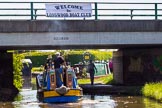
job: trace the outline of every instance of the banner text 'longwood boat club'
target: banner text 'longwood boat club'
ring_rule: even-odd
[[[45,4],[46,10],[46,16],[49,17],[91,17],[92,15],[92,10],[91,3],[58,3],[60,4],[56,3],[52,3],[54,4]]]

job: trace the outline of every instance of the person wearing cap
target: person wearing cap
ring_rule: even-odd
[[[63,65],[65,65],[65,61],[63,57],[59,55],[61,54],[58,52],[57,51],[55,55],[57,56],[54,58],[54,65],[56,76],[56,85],[57,87],[61,87],[63,84],[62,73],[63,71],[61,67]]]
[[[45,67],[44,68],[46,72],[47,70],[52,68],[52,63],[53,65],[52,60],[52,55],[48,55],[48,57],[45,63]]]

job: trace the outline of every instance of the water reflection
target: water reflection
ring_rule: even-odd
[[[104,107],[109,108],[115,108],[116,105],[114,100],[112,100],[110,96],[98,96],[94,95],[96,96],[92,95],[87,95],[83,97],[83,101],[81,102],[82,108],[106,108]]]
[[[16,99],[19,99],[12,103],[14,104],[13,105],[17,108],[30,108],[28,107],[33,108],[98,108],[107,106],[105,107],[108,108],[115,108],[115,101],[110,98],[112,97],[108,96],[101,96],[85,95],[83,98],[83,99],[78,102],[74,103],[69,103],[57,104],[53,104],[41,103],[37,100],[36,95],[36,90],[32,90],[26,91],[26,90],[21,92],[19,98]]]
[[[13,104],[10,102],[0,102],[0,108],[15,108]]]
[[[112,96],[112,98],[115,102],[117,104],[115,108],[162,108],[162,103],[159,103],[154,100],[151,100],[147,98],[140,96]]]
[[[20,92],[20,97],[14,102],[12,104],[10,103],[0,104],[3,105],[3,108],[39,108],[162,108],[162,104],[157,102],[153,100],[148,99],[140,96],[114,96],[106,95],[102,96],[96,95],[84,95],[83,99],[78,102],[74,103],[71,103],[55,104],[41,103],[37,100],[36,95],[36,90],[30,90],[26,91],[27,90]]]
[[[162,102],[161,104],[158,102],[153,101],[155,100],[151,100],[147,98],[144,98],[143,100],[145,104],[145,108],[162,108]]]
[[[153,100],[148,99],[140,96],[119,96],[103,95],[105,96],[97,95],[84,95],[82,100],[78,101],[80,102],[73,103],[55,104],[42,103],[37,100],[36,95],[37,90],[28,89],[30,90],[22,90],[18,96],[16,97],[14,102],[0,102],[0,108],[162,108],[162,103],[159,103]]]
[[[117,104],[116,108],[145,108],[145,106],[143,102],[143,97],[139,96],[114,96],[113,98]]]
[[[30,108],[28,107],[35,108],[40,108],[39,105],[40,104],[37,100],[36,95],[36,90],[32,90],[28,89],[30,90],[22,90],[22,92],[20,92],[20,94],[16,97],[14,103],[13,101],[13,105],[16,107],[14,108]]]

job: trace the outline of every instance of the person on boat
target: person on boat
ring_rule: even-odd
[[[44,81],[44,87],[48,86],[47,85],[47,71],[52,68],[53,63],[52,59],[52,55],[48,55],[48,56],[45,62],[44,69],[43,77]]]
[[[56,85],[57,87],[61,87],[63,84],[63,80],[62,76],[63,70],[63,66],[65,66],[65,61],[63,57],[61,55],[60,57],[60,52],[56,52],[56,58],[55,56],[53,63],[54,61],[54,65],[56,77]]]
[[[52,59],[52,55],[48,55],[48,57],[45,63],[44,69],[45,69],[46,72],[47,70],[52,68],[53,63]]]

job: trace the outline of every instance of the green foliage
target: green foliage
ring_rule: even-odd
[[[112,52],[110,51],[110,52],[107,52],[107,51],[96,51],[96,50],[90,50],[89,52],[92,54],[92,56],[94,56],[94,59],[93,60],[99,60],[100,62],[101,60],[108,60],[109,58],[112,58]],[[93,57],[92,58],[93,58]]]
[[[91,58],[92,60],[96,60],[100,61],[103,60],[107,61],[110,58],[112,58],[112,53],[110,50],[109,52],[107,51],[91,50],[67,50],[69,51],[65,50],[59,50],[65,59],[65,60],[70,62],[71,64],[72,65],[80,63],[78,62],[83,62],[83,55],[85,52],[89,52],[91,54]],[[24,53],[25,58],[31,59],[33,67],[38,67],[42,65],[44,65],[45,62],[47,57],[49,56],[47,55],[52,55],[54,59],[55,55],[55,52],[26,52],[28,53]]]
[[[55,53],[53,52],[40,52],[36,51],[38,52],[27,52],[22,54],[24,55],[26,59],[31,59],[32,63],[33,68],[34,67],[38,67],[42,65],[44,65],[45,62],[48,56],[49,55],[53,55],[53,58]]]
[[[97,61],[105,60],[106,61],[110,58],[112,58],[112,52],[103,51],[95,50],[78,50],[80,51],[76,50],[78,51],[72,51],[66,52],[66,55],[65,56],[67,60],[71,62],[72,65],[76,64],[80,62],[83,62],[83,56],[84,52],[89,52],[91,55],[91,59],[94,60],[99,60]]]
[[[22,87],[23,82],[22,77],[22,70],[23,66],[21,61],[24,57],[24,56],[19,54],[18,56],[18,54],[14,54],[13,57],[13,61],[14,75],[14,84],[16,87],[17,88],[20,90]]]
[[[32,68],[32,72],[43,72],[44,70],[43,66],[39,67],[34,67]]]
[[[25,56],[36,56],[49,55],[51,54],[52,55],[56,53],[52,52],[43,52],[35,51],[33,52],[27,52],[22,54]]]
[[[142,94],[147,97],[153,98],[161,102],[162,102],[162,82],[158,82],[156,83],[149,83],[145,84],[143,88],[142,89]]]
[[[65,57],[66,61],[70,61],[71,63],[71,65],[78,64],[79,62],[83,62],[83,51],[71,51],[65,55]]]
[[[24,58],[31,59],[32,63],[33,68],[34,67],[38,67],[42,65],[44,65],[44,64],[47,59],[48,55],[40,55],[36,56],[27,56]]]
[[[113,78],[113,74],[109,74],[108,77],[103,80],[103,83],[106,84],[115,84],[115,82]]]

